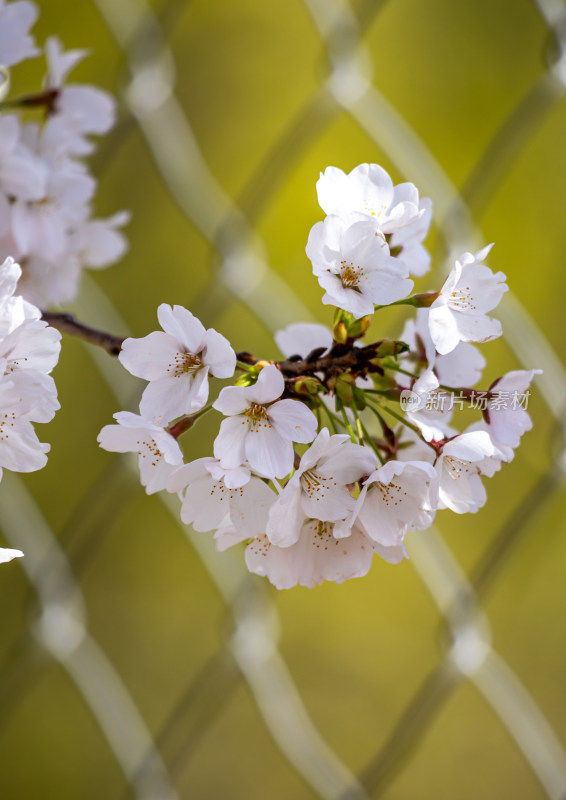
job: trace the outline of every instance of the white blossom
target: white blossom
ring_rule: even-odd
[[[418,308],[416,318],[407,320],[404,328],[400,336],[401,340],[409,345],[410,349],[409,353],[402,353],[399,360],[403,364],[408,362],[418,370],[424,365],[433,368],[440,384],[455,387],[472,387],[480,380],[486,361],[482,353],[472,344],[460,341],[452,351],[444,355],[437,354],[429,331],[429,308]]]
[[[117,424],[105,426],[99,433],[97,440],[102,448],[112,452],[133,452],[137,454],[141,482],[149,495],[165,488],[173,469],[182,462],[182,453],[177,442],[166,429],[155,424],[139,415],[124,411],[114,414]]]
[[[148,385],[144,391],[140,405],[142,415],[158,424],[165,424],[182,415],[194,413],[203,408],[208,400],[208,372],[218,378],[227,378],[233,375],[236,363],[236,356],[228,341],[213,328],[206,330],[200,321],[189,311],[181,306],[161,304],[158,309],[158,318],[163,330],[154,332],[140,339],[129,338],[124,341],[119,358],[122,364],[133,374],[148,381]]]
[[[486,492],[479,474],[489,474],[483,470],[487,458],[500,458],[500,454],[486,431],[479,430],[460,434],[444,444],[435,465],[438,477],[439,508],[449,508],[456,513],[474,513],[486,503]]]
[[[5,0],[0,0],[0,64],[6,67],[11,67],[27,59],[38,55],[39,51],[35,46],[34,38],[29,35],[29,28],[35,23],[37,16],[37,9],[34,3],[23,0],[5,3]]]
[[[47,459],[46,454],[51,447],[47,444],[41,443],[35,433],[31,420],[35,417],[36,400],[21,390],[2,369],[5,363],[0,362],[0,479],[4,468],[19,472],[30,472],[38,470],[45,466]]]
[[[371,474],[364,483],[356,504],[353,517],[372,540],[386,547],[393,547],[401,544],[408,529],[423,529],[429,527],[435,518],[433,508],[437,505],[436,490],[436,472],[429,463],[414,461],[401,462],[397,461],[389,461]]]
[[[387,245],[376,233],[374,224],[367,221],[358,221],[333,215],[314,225],[309,235],[306,252],[313,265],[313,272],[322,287],[326,292],[322,299],[323,304],[330,304],[349,312],[357,318],[373,313],[375,304],[386,305],[406,297],[413,288],[413,282],[408,277],[408,270],[390,255]]]
[[[417,219],[424,212],[420,208],[418,191],[413,184],[407,183],[395,186],[387,172],[380,165],[367,163],[356,166],[347,176],[340,168],[328,167],[317,182],[317,192],[319,204],[327,215],[347,216],[355,211],[371,218],[382,234],[392,234]]]
[[[57,37],[50,37],[46,42],[45,49],[48,66],[48,72],[44,89],[54,91],[55,97],[53,110],[69,126],[73,133],[73,138],[67,143],[68,151],[76,155],[85,155],[92,152],[93,146],[82,137],[91,134],[101,135],[109,131],[115,120],[115,104],[110,95],[97,87],[86,85],[65,85],[68,73],[87,55],[86,51],[78,50],[64,52]]]
[[[266,533],[271,542],[282,547],[290,546],[296,542],[300,534],[301,525],[305,518],[312,518],[323,521],[334,521],[345,519],[354,508],[355,501],[347,487],[374,471],[377,461],[373,452],[367,448],[351,443],[348,435],[330,435],[328,429],[323,428],[302,458],[298,467],[271,508]]]
[[[168,491],[179,493],[182,502],[181,519],[186,524],[191,524],[196,531],[209,531],[220,527],[227,517],[237,533],[246,538],[251,538],[264,532],[269,508],[276,498],[276,493],[260,479],[250,475],[250,470],[242,467],[226,471],[215,458],[205,457],[181,466],[171,474],[167,486]]]
[[[491,244],[474,254],[465,253],[457,260],[438,297],[431,305],[429,316],[429,332],[439,354],[446,354],[452,351],[460,341],[471,342],[487,342],[501,335],[501,325],[498,321],[488,316],[487,312],[495,308],[508,288],[505,282],[505,275],[501,272],[495,273],[482,263],[491,248]]]
[[[285,389],[283,376],[275,365],[267,365],[260,372],[256,383],[247,387],[232,386],[223,388],[213,407],[228,417],[222,423],[214,444],[214,454],[224,468],[233,468],[241,465],[247,460],[254,471],[269,478],[281,478],[286,476],[293,468],[294,454],[292,442],[305,443],[311,442],[316,435],[317,423],[316,417],[304,403],[290,399],[279,399]]]
[[[0,548],[0,563],[5,563],[10,561],[17,557],[21,557],[24,555],[22,551],[16,549],[4,548]],[[0,18],[0,24],[1,22],[1,16]]]
[[[521,436],[527,431],[532,429],[532,421],[526,409],[528,403],[529,387],[535,374],[542,374],[542,370],[516,370],[508,373],[494,382],[490,388],[490,392],[496,395],[487,401],[487,409],[484,415],[491,438],[496,447],[503,451],[516,448],[519,444]]]
[[[270,542],[266,535],[258,537],[247,546],[245,556],[248,569],[253,573],[266,577],[279,589],[287,589],[299,584],[311,588],[325,580],[341,583],[345,580],[366,575],[370,568],[374,550],[373,543],[355,526],[347,538],[335,538],[334,533],[335,523],[313,520],[306,520],[300,530],[298,540],[290,547],[278,547]]]

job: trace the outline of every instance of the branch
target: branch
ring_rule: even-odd
[[[42,311],[42,319],[62,333],[67,333],[102,348],[111,355],[117,356],[121,350],[124,338],[115,336],[106,332],[95,329],[77,321],[72,314],[64,313],[55,313]]]
[[[384,340],[362,347],[355,347],[353,342],[346,344],[335,344],[328,353],[324,354],[324,348],[319,348],[313,351],[305,358],[294,357],[273,363],[279,368],[284,377],[289,390],[298,378],[322,373],[325,381],[330,377],[349,370],[355,375],[370,372],[384,372],[373,360],[382,356],[380,352],[384,344],[394,346],[392,351],[389,347],[388,352],[395,352],[396,346],[401,343]],[[124,338],[113,335],[78,322],[72,314],[42,311],[43,320],[63,333],[69,334],[102,348],[112,356],[117,356],[121,351]],[[236,354],[238,360],[246,364],[254,365],[259,361],[248,352],[241,352]]]

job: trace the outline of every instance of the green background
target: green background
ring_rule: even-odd
[[[248,688],[227,653],[234,619],[187,537],[156,497],[147,497],[118,458],[97,448],[96,435],[120,407],[86,347],[66,337],[55,376],[62,406],[52,424],[38,427],[41,440],[53,443],[47,469],[23,478],[65,551],[85,594],[89,628],[122,678],[161,749],[181,798],[310,798],[316,796],[272,742]],[[299,0],[162,2],[153,3],[176,63],[175,92],[214,179],[246,215],[263,241],[269,265],[309,308],[314,320],[332,322],[304,252],[309,229],[321,216],[314,183],[328,164],[348,171],[361,162],[380,162],[396,180],[411,180],[346,112],[324,102],[308,105],[330,71],[324,45],[304,3]],[[123,98],[131,76],[124,56],[94,1],[48,0],[34,29],[39,42],[56,33],[68,48],[85,47],[91,51],[72,79],[100,85],[120,97],[120,121],[91,161],[100,185],[95,208],[102,217],[125,207],[133,212],[126,232],[131,246],[122,262],[90,276],[124,319],[117,325],[87,287],[73,309],[88,323],[141,337],[156,328],[156,307],[162,302],[183,304],[230,339],[235,349],[274,359],[278,353],[262,316],[297,322],[277,292],[263,308],[242,275],[237,298],[222,284],[220,255],[174,201]],[[543,75],[557,48],[533,3],[520,0],[428,0],[391,0],[383,5],[352,3],[373,68],[373,83],[415,131],[457,187],[463,187],[500,126]],[[343,761],[355,772],[363,771],[383,746],[416,692],[443,657],[447,639],[444,623],[411,561],[393,567],[376,558],[368,577],[343,584],[276,592],[258,580],[256,603],[272,601],[280,617],[280,648],[314,724]],[[79,689],[33,636],[40,609],[19,561],[3,567],[0,576],[0,796],[12,799],[109,800],[133,796]],[[559,97],[529,134],[507,173],[500,179],[496,170],[508,147],[496,154],[486,207],[479,214],[484,243],[496,242],[488,264],[506,273],[510,286],[561,358],[564,352],[566,103]],[[559,492],[528,506],[532,514],[481,601],[491,624],[493,645],[529,691],[560,739],[566,743],[566,690],[564,494]],[[542,798],[545,794],[499,718],[471,684],[464,682],[442,702],[438,700],[422,735],[388,783],[373,793],[391,800],[422,798]],[[549,472],[558,436],[544,397],[536,390],[529,407],[535,424],[510,464],[488,482],[488,503],[478,514],[459,517],[443,511],[437,520],[444,539],[465,571],[471,573],[507,521],[520,508],[510,532],[525,515],[524,497]],[[486,346],[485,384],[521,365],[503,340]],[[218,421],[210,415],[183,442],[187,460],[209,454]],[[177,177],[204,219],[214,219],[195,164]],[[442,231],[434,228],[429,238],[437,270],[416,284],[422,292],[439,287],[444,273]],[[41,59],[14,69],[15,91],[37,89],[45,68]],[[389,310],[373,323],[375,338],[399,333],[404,315]],[[509,128],[513,136],[537,119],[534,103]],[[151,51],[151,33],[140,29],[136,57],[144,60]],[[134,412],[143,386],[133,379],[124,386]],[[8,502],[9,480],[0,484],[0,506]],[[125,0],[113,0],[133,30]],[[173,130],[165,123],[159,136],[167,143]],[[213,556],[232,564],[229,553]]]

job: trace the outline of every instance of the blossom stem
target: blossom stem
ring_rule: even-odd
[[[435,300],[439,297],[440,291],[435,292],[423,293],[413,295],[385,305],[375,305],[375,310],[379,310],[387,307],[399,305],[407,305],[419,308],[424,307],[430,307]]]
[[[379,449],[375,443],[373,439],[360,419],[359,422],[363,432],[363,438],[365,442],[369,445],[376,455],[381,465],[385,464],[385,461]]]
[[[344,426],[350,435],[351,439],[354,444],[358,444],[359,443],[357,439],[353,429],[351,425],[345,410],[343,406],[340,408]]]
[[[177,439],[194,425],[198,419],[208,413],[212,408],[212,404],[209,404],[198,412],[192,415],[187,415],[182,417],[169,427],[167,429],[170,435]]]

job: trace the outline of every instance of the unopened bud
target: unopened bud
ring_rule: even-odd
[[[297,393],[304,394],[315,395],[324,388],[323,386],[317,378],[311,376],[307,376],[298,379],[293,385],[294,389]]]
[[[345,344],[348,339],[348,330],[344,322],[340,321],[334,325],[333,331],[333,335],[334,341],[340,344]]]

